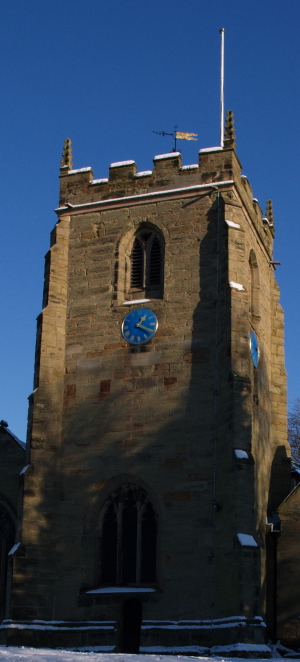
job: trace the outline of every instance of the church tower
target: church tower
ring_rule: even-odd
[[[7,642],[57,646],[96,645],[112,651],[197,651],[219,644],[246,642],[261,645],[274,617],[273,553],[272,536],[276,508],[289,491],[289,464],[286,428],[286,381],[283,339],[284,326],[273,258],[274,221],[270,200],[264,218],[236,155],[232,115],[228,114],[224,148],[201,149],[198,164],[183,167],[179,151],[155,156],[153,171],[138,172],[134,160],[110,164],[108,179],[94,179],[92,168],[72,169],[71,141],[65,141],[60,177],[60,200],[49,252],[46,256],[43,309],[38,319],[34,391],[30,398],[27,469],[23,474],[22,524],[19,542],[11,556],[11,598],[8,607]]]

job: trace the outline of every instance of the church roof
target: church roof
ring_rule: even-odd
[[[0,432],[5,433],[9,436],[25,451],[26,449],[26,443],[22,441],[8,428],[8,424],[4,420],[0,420]]]

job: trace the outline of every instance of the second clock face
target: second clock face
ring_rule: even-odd
[[[129,344],[136,345],[141,345],[147,343],[154,335],[158,326],[158,321],[154,312],[147,308],[142,307],[131,310],[124,319],[122,326],[122,334],[124,338]]]
[[[256,369],[258,367],[259,359],[259,348],[258,341],[256,335],[254,331],[251,331],[250,336],[250,350],[253,364]]]

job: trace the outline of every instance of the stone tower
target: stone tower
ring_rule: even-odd
[[[266,623],[272,632],[274,609],[272,534],[275,510],[289,490],[289,465],[286,435],[286,398],[283,338],[283,314],[274,273],[273,250],[274,227],[271,202],[264,218],[236,156],[231,115],[227,123],[225,146],[200,150],[198,164],[183,167],[179,151],[154,157],[154,171],[138,172],[134,160],[110,164],[109,178],[94,180],[92,168],[72,169],[71,142],[66,140],[62,161],[58,220],[51,234],[51,248],[46,257],[43,309],[38,319],[34,393],[30,396],[28,469],[23,473],[22,525],[19,543],[11,557],[12,589],[8,609],[7,642],[41,645],[95,645],[126,652],[157,650],[190,652],[236,642],[263,643]]]

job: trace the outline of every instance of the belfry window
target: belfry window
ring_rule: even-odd
[[[163,249],[161,241],[156,233],[151,230],[145,229],[137,233],[134,240],[130,257],[130,288],[143,291],[156,296],[162,296],[163,280]]]
[[[102,515],[101,558],[101,583],[108,585],[124,585],[153,584],[156,580],[156,558],[157,518],[153,506],[146,492],[140,488],[132,485],[126,485],[113,493],[106,503]]]

